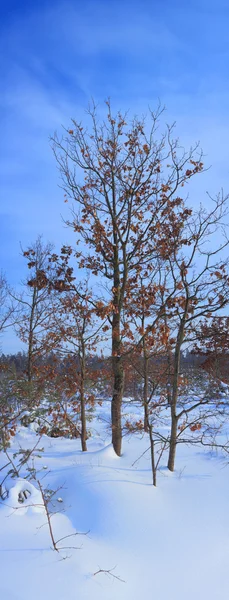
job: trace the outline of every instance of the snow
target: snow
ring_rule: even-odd
[[[6,480],[9,496],[0,504],[0,542],[1,564],[0,595],[7,600],[118,600],[138,600],[142,597],[183,600],[227,598],[229,582],[228,562],[229,556],[229,513],[228,508],[229,486],[228,470],[222,457],[180,444],[178,448],[177,467],[174,475],[167,471],[165,455],[162,459],[157,488],[152,487],[149,452],[132,465],[150,445],[146,435],[124,436],[122,457],[118,458],[113,451],[106,427],[110,405],[108,401],[99,410],[102,420],[91,424],[95,434],[88,440],[88,453],[81,453],[79,440],[57,439],[44,436],[38,445],[45,448],[35,459],[37,477],[43,486],[56,491],[49,508],[54,513],[51,519],[55,540],[71,536],[59,542],[58,548],[65,548],[58,552],[53,551],[41,494],[36,483],[25,479],[26,472],[20,471],[21,478]],[[11,454],[19,447],[32,448],[36,442],[36,435],[32,428],[22,428],[13,441]],[[28,497],[21,503],[18,497],[25,492]],[[110,571],[96,573],[99,569]],[[4,464],[2,455],[0,467]]]
[[[3,507],[8,515],[12,512],[12,507],[14,507],[17,515],[22,516],[28,512],[32,514],[37,512],[44,514],[44,505],[42,499],[41,493],[34,485],[22,478],[17,478],[16,481],[11,480],[10,487],[7,482],[8,491],[8,495],[7,500],[4,504]]]

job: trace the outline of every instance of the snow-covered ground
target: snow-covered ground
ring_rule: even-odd
[[[176,471],[173,475],[166,470],[166,457],[163,458],[158,476],[158,488],[153,488],[149,453],[144,454],[140,460],[133,464],[149,445],[147,435],[124,436],[122,457],[118,458],[113,452],[106,426],[110,410],[109,401],[99,408],[100,420],[91,424],[94,433],[88,442],[88,453],[81,453],[79,440],[53,439],[44,435],[36,452],[35,465],[42,487],[57,491],[53,497],[52,522],[55,540],[71,535],[59,543],[59,547],[68,546],[58,553],[53,550],[40,492],[36,483],[25,483],[23,470],[21,480],[11,480],[8,498],[0,504],[0,597],[9,600],[137,600],[144,598],[163,600],[214,600],[229,597],[229,512],[228,508],[229,488],[229,471],[223,459],[196,448],[188,448],[181,444],[178,448]],[[14,439],[11,454],[19,447],[32,448],[37,440],[32,428],[22,428]],[[22,504],[17,500],[25,489],[30,494]],[[101,569],[110,572],[94,574]],[[1,455],[1,467],[5,461]],[[80,535],[72,536],[76,532]]]

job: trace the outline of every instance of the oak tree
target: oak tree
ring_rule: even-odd
[[[75,254],[79,267],[90,270],[95,277],[106,281],[107,298],[100,300],[99,308],[106,311],[110,321],[111,333],[113,375],[112,418],[112,442],[116,453],[120,456],[122,435],[121,420],[121,411],[124,383],[124,374],[121,332],[121,319],[128,285],[131,280],[136,283],[143,269],[147,266],[150,272],[155,257],[164,256],[169,253],[169,234],[170,226],[179,228],[179,224],[186,215],[181,195],[184,184],[203,169],[201,154],[196,147],[187,152],[180,148],[177,140],[173,138],[173,128],[168,127],[162,135],[158,134],[157,129],[162,112],[160,108],[154,113],[150,111],[149,120],[134,118],[130,123],[120,112],[114,116],[108,101],[105,121],[99,122],[96,108],[89,109],[89,116],[91,120],[91,130],[74,120],[61,139],[56,134],[53,139],[54,151],[60,170],[66,201],[74,201],[71,218],[68,223],[76,233],[78,248]]]

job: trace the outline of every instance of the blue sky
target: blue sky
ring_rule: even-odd
[[[60,132],[62,124],[68,126],[71,117],[84,119],[84,111],[91,97],[101,104],[110,95],[114,107],[140,114],[146,111],[149,104],[153,109],[159,97],[167,109],[165,119],[168,123],[177,120],[177,131],[185,147],[199,139],[206,156],[205,163],[213,167],[199,179],[190,202],[206,201],[205,190],[214,194],[222,187],[229,192],[228,154],[229,138],[229,0],[208,1],[202,0],[131,0],[78,0],[66,2],[58,0],[0,0],[1,11],[0,26],[0,118],[1,122],[0,165],[0,265],[13,285],[18,285],[23,276],[23,260],[20,255],[20,241],[24,248],[42,232],[45,239],[58,244],[69,241],[70,233],[63,225],[60,215],[67,216],[66,207],[63,203],[63,193],[58,187],[58,174],[49,143],[49,136],[56,130]],[[9,349],[10,339],[8,335],[5,348]]]

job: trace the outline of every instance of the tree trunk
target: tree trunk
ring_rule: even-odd
[[[124,372],[121,357],[117,356],[117,357],[113,356],[113,370],[114,382],[112,404],[111,410],[112,422],[112,441],[113,447],[117,455],[121,457],[122,437],[121,411],[123,394],[124,384]]]
[[[148,432],[148,425],[146,412],[147,412],[146,406],[144,403],[144,430],[147,434]]]
[[[120,352],[121,337],[120,334],[120,315],[118,312],[113,314],[112,333],[112,358],[113,380],[113,392],[111,412],[112,422],[112,441],[113,447],[117,455],[121,456],[122,435],[121,412],[123,395],[124,385],[124,371],[122,359]]]
[[[149,435],[150,440],[151,460],[152,475],[153,481],[153,485],[156,487],[157,482],[156,475],[157,470],[155,460],[155,446],[153,436],[153,427],[151,423],[149,421],[148,404],[147,402],[144,406],[145,412],[145,417],[146,425],[147,429],[144,431],[147,431]]]
[[[85,384],[85,351],[84,344],[82,341],[82,353],[80,358],[81,366],[81,371],[80,392],[80,396],[81,418],[81,447],[83,452],[87,451],[87,442],[86,444],[87,436],[86,416],[85,403],[85,394],[84,390]]]
[[[34,334],[33,336],[34,318],[35,310],[37,295],[37,289],[38,288],[34,287],[32,301],[30,317],[29,322],[29,328],[28,349],[27,368],[27,372],[28,382],[30,383],[32,379],[32,364],[34,347]]]
[[[155,486],[156,488],[157,482],[157,470],[155,460],[155,448],[153,436],[153,431],[151,423],[149,426],[150,448],[151,446],[151,462],[153,481],[153,486]]]
[[[174,414],[176,413],[172,414],[172,423],[171,430],[170,443],[169,452],[168,465],[167,465],[169,470],[173,472],[174,471],[175,463],[176,452],[177,442],[177,431],[178,421],[176,415]]]
[[[143,356],[144,366],[144,380],[143,395],[144,415],[144,431],[148,433],[149,432],[148,413],[148,386],[149,388],[148,381],[148,374],[149,368],[148,370],[149,362],[149,358],[146,353],[145,351],[144,354],[144,358]]]
[[[187,300],[185,312],[179,329],[176,346],[174,360],[174,366],[173,383],[171,401],[171,423],[170,444],[168,462],[167,466],[170,471],[174,471],[175,465],[175,461],[177,441],[178,419],[176,414],[178,395],[179,385],[180,365],[181,347],[183,342],[184,336],[184,330],[186,317],[187,313],[188,302]]]
[[[81,447],[83,452],[86,451],[87,451],[87,446],[86,441],[87,437],[86,420],[85,403],[85,399],[83,394],[83,398],[81,395]]]
[[[112,328],[112,358],[113,380],[113,392],[111,412],[112,426],[112,442],[114,450],[118,456],[121,456],[122,440],[122,431],[121,414],[124,385],[124,371],[123,362],[121,354],[121,315],[122,301],[120,285],[120,271],[118,251],[117,233],[114,230],[114,278],[113,299],[114,311],[113,309]]]
[[[167,348],[167,363],[168,367],[167,386],[167,397],[168,403],[171,407],[172,402],[172,398],[171,383],[173,368],[173,356],[172,351],[168,346]],[[166,311],[165,309],[164,319],[165,327],[168,328],[168,323]]]

